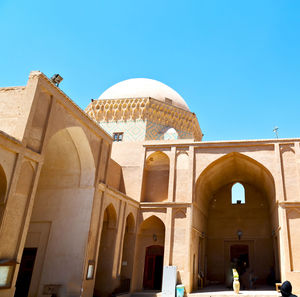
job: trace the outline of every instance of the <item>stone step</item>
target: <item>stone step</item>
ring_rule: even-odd
[[[188,294],[187,293],[188,297],[237,297],[237,296],[244,297],[277,297],[282,295],[276,291],[257,290],[250,291],[246,290],[242,290],[237,294],[230,290],[226,291],[203,291],[195,292]]]
[[[130,297],[161,297],[161,292],[159,291],[154,291],[150,290],[148,291],[143,291],[131,293]]]

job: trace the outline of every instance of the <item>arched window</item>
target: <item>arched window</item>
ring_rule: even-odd
[[[164,140],[174,140],[178,139],[178,135],[177,131],[173,128],[169,128],[164,134]]]
[[[245,190],[244,186],[240,183],[234,183],[231,189],[231,203],[234,204],[245,204]]]

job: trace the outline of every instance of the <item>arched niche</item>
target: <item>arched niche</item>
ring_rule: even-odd
[[[153,214],[152,216],[142,222],[140,226],[138,231],[136,248],[135,261],[135,280],[133,284],[133,290],[150,289],[161,288],[161,277],[163,262],[163,253],[165,237],[165,226],[162,220]],[[161,252],[156,255],[152,254],[152,256],[147,255],[147,249],[152,246],[160,247],[156,250]],[[152,269],[157,272],[157,278],[151,278],[149,272]],[[145,273],[141,273],[142,270]]]
[[[158,151],[159,152],[152,153],[147,159],[145,164],[143,182],[142,202],[158,202],[167,201],[168,197],[169,171],[170,163],[168,156],[162,152]]]
[[[84,187],[93,185],[95,176],[95,164],[92,152],[87,138],[81,127],[68,127],[70,128],[63,129],[55,133],[50,139],[47,144],[44,160],[44,164],[41,173],[39,184],[40,187]]]
[[[103,221],[103,226],[104,226],[110,229],[116,228],[117,220],[117,216],[115,208],[113,205],[114,204],[109,204],[106,208],[104,212]]]
[[[94,296],[97,297],[97,296],[106,297],[112,293],[114,289],[114,285],[112,273],[113,264],[114,258],[115,248],[117,229],[117,214],[115,209],[113,205],[109,204],[106,208],[103,215],[103,221],[100,242],[99,252],[98,257],[98,261],[96,273],[94,291]]]
[[[254,159],[239,153],[230,153],[210,164],[198,178],[196,186],[196,201],[201,211],[195,211],[194,216],[200,230],[206,241],[206,251],[197,257],[206,257],[205,278],[212,282],[218,282],[229,286],[231,281],[231,268],[237,268],[242,276],[252,271],[257,278],[256,284],[265,285],[271,268],[277,269],[277,275],[279,275],[278,263],[274,263],[274,254],[276,250],[272,237],[272,231],[278,227],[278,220],[275,205],[275,187],[274,180],[268,169]],[[238,183],[245,189],[245,203],[232,203],[232,187]],[[250,289],[249,277],[241,278],[241,285],[246,289]],[[204,263],[203,258],[197,262]]]
[[[135,221],[132,213],[131,213],[127,215],[125,229],[123,244],[122,256],[120,280],[120,287],[118,291],[119,292],[129,292],[132,276],[133,267],[134,253],[133,253],[135,245]]]
[[[88,139],[81,127],[71,127],[60,130],[50,137],[45,147],[43,155],[44,159],[40,175],[33,207],[31,219],[31,223],[44,222],[51,225],[49,241],[45,241],[47,246],[41,246],[42,243],[38,241],[27,242],[31,247],[35,247],[38,251],[36,257],[31,280],[32,284],[36,284],[36,289],[30,288],[30,294],[38,295],[39,282],[48,283],[56,283],[58,279],[62,286],[62,292],[69,291],[80,296],[80,284],[82,277],[82,260],[85,256],[86,241],[90,226],[90,222],[94,192],[95,169],[94,160]],[[41,230],[36,232],[43,232],[43,224],[41,223]],[[70,287],[71,283],[79,285]],[[21,189],[25,188],[23,181]],[[40,267],[38,272],[35,267]]]
[[[173,229],[172,243],[171,247],[172,263],[177,266],[178,271],[184,271],[184,265],[185,265],[184,261],[182,261],[186,256],[186,241],[185,239],[188,231],[187,230],[186,209],[177,209],[179,210],[174,210],[173,215],[172,221]]]

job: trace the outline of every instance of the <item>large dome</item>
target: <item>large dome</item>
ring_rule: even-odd
[[[182,97],[174,90],[166,85],[158,81],[152,79],[142,78],[135,78],[133,79],[129,79],[118,83],[107,89],[98,99],[111,99],[130,98],[147,97],[151,97],[160,101],[166,102],[165,98],[173,100],[171,101],[174,106],[190,111],[186,103]]]

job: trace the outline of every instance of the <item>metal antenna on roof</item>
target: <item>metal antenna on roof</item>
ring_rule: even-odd
[[[278,129],[279,129],[276,125],[273,130],[273,132],[275,133],[277,140],[278,138]]]

